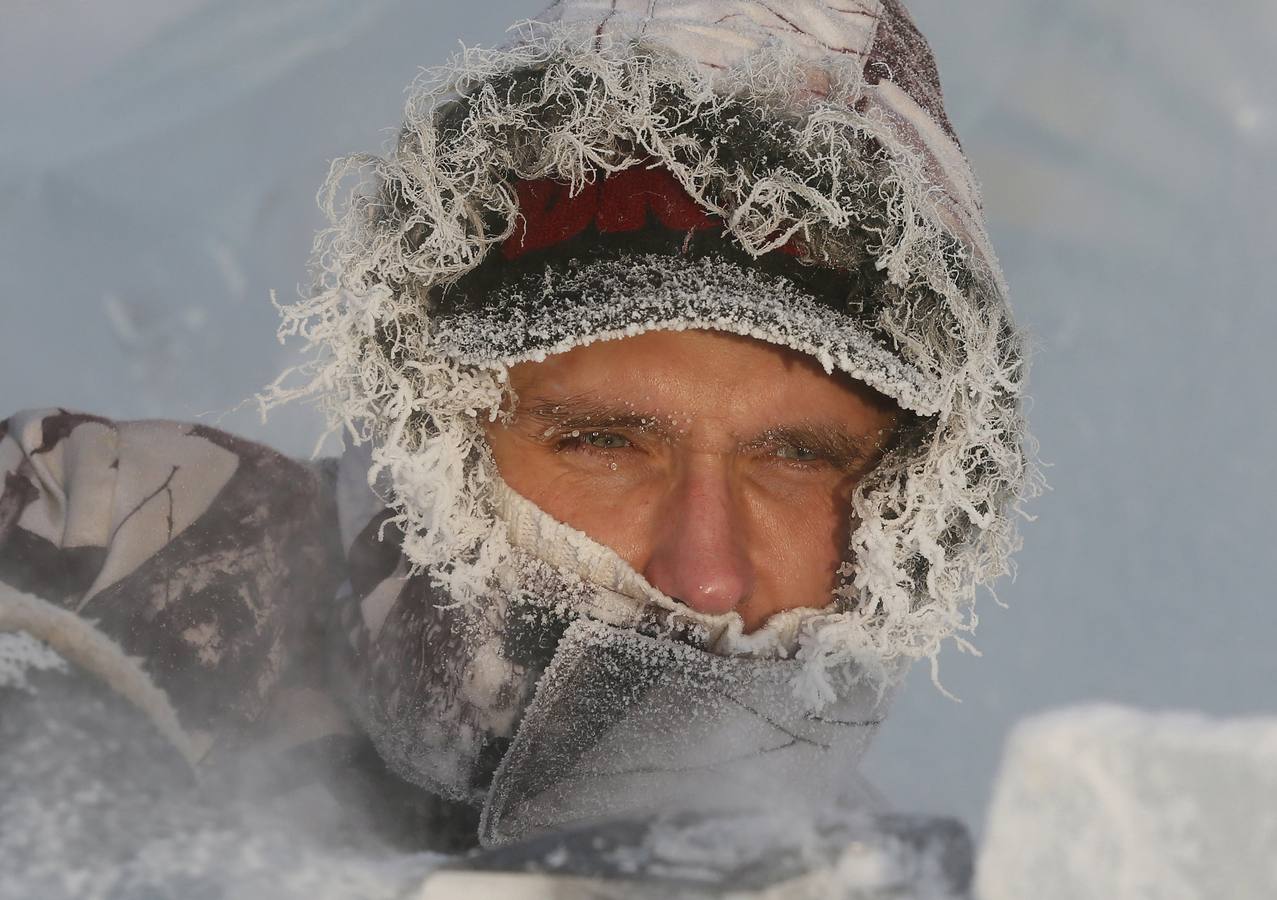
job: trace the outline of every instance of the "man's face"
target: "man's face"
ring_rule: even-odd
[[[489,424],[487,434],[499,471],[509,486],[555,518],[614,550],[660,591],[703,613],[739,612],[750,631],[775,613],[795,606],[821,607],[829,603],[849,537],[850,495],[856,484],[877,462],[896,425],[898,410],[890,400],[843,375],[828,376],[809,356],[760,341],[712,331],[657,332],[586,346],[510,369],[518,406],[510,422]]]

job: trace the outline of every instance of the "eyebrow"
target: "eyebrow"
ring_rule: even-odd
[[[668,439],[672,435],[668,423],[680,417],[650,412],[637,412],[627,407],[617,407],[589,394],[551,400],[534,400],[522,413],[554,433],[577,430],[592,431],[615,429],[644,431]],[[865,464],[876,459],[887,441],[877,442],[870,436],[853,434],[835,424],[820,422],[801,422],[770,427],[757,434],[738,441],[741,447],[756,448],[770,444],[784,444],[808,450],[840,466],[848,468]]]
[[[652,431],[665,435],[669,432],[662,419],[670,419],[654,413],[642,413],[608,404],[590,396],[581,395],[550,401],[536,401],[527,408],[524,414],[541,424],[553,427],[556,431],[573,430],[600,430],[610,428]]]

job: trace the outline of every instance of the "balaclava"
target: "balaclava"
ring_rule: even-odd
[[[561,0],[499,50],[467,50],[413,91],[398,144],[387,157],[355,157],[336,166],[326,196],[334,224],[319,243],[317,292],[285,313],[284,334],[303,334],[316,352],[303,385],[280,396],[317,393],[350,441],[338,489],[352,577],[331,629],[337,674],[351,708],[396,773],[441,795],[485,806],[481,838],[493,843],[586,817],[666,805],[685,795],[689,771],[713,804],[785,796],[844,797],[855,792],[854,765],[905,668],[973,627],[976,587],[1007,571],[1017,540],[1012,517],[1030,477],[1021,409],[1025,364],[969,167],[944,110],[931,52],[898,0],[766,3],[759,0]],[[747,636],[737,615],[702,616],[656,590],[614,553],[548,516],[502,483],[483,438],[483,421],[508,402],[507,367],[585,344],[657,329],[713,328],[793,348],[892,397],[917,425],[856,489],[848,564],[828,608],[785,612]],[[351,173],[363,175],[345,203],[336,200]]]

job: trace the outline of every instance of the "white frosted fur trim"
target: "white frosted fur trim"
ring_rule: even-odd
[[[866,86],[866,98],[881,108],[887,119],[900,133],[900,140],[919,140],[938,168],[937,178],[953,195],[953,202],[939,205],[938,210],[942,217],[959,216],[960,220],[949,223],[950,227],[970,241],[982,260],[996,260],[983,222],[978,216],[981,206],[978,185],[965,157],[951,136],[926,114],[909,93],[891,80],[882,80],[878,84]]]
[[[194,772],[212,745],[212,735],[196,735],[183,728],[167,696],[142,668],[140,663],[83,617],[40,598],[0,584],[0,632],[25,632],[46,643],[63,658],[97,677],[144,713],[161,733],[180,753]]]
[[[882,305],[877,324],[904,360],[938,386],[933,429],[925,444],[909,455],[890,456],[859,485],[851,502],[860,525],[849,539],[854,564],[837,590],[840,613],[803,627],[797,656],[809,662],[809,698],[829,696],[846,666],[877,674],[899,673],[910,659],[936,658],[945,640],[971,650],[960,634],[974,630],[976,588],[1012,571],[1011,555],[1020,544],[1014,514],[1039,483],[1019,406],[1026,364],[1003,297],[1000,274],[952,234],[938,205],[947,201],[923,153],[901,140],[890,111],[856,107],[865,87],[856,66],[828,59],[829,93],[814,99],[784,47],[770,48],[713,77],[676,55],[567,29],[544,28],[501,50],[466,50],[411,94],[400,144],[387,157],[361,156],[335,163],[323,201],[333,225],[317,242],[315,293],[282,311],[281,339],[299,335],[313,352],[309,363],[282,376],[264,398],[267,406],[303,397],[319,398],[333,428],[372,445],[370,483],[386,477],[406,558],[461,603],[478,602],[495,587],[515,587],[520,579],[508,540],[494,526],[492,473],[480,422],[507,400],[506,370],[462,364],[436,351],[436,323],[424,314],[426,293],[455,282],[514,232],[520,219],[512,179],[554,178],[574,185],[647,159],[667,168],[704,209],[723,218],[733,240],[753,256],[777,249],[797,235],[863,232],[875,264],[899,299]],[[729,163],[661,105],[673,91],[699,116],[736,112],[744,96],[756,111],[773,110],[796,160],[807,160],[819,171],[810,184],[784,165],[749,173]],[[491,78],[536,68],[539,88],[527,95],[483,89]],[[435,110],[460,96],[471,97],[465,119],[447,133],[435,129]],[[336,198],[352,172],[365,176],[343,205]],[[372,185],[390,185],[403,208],[386,206]],[[865,161],[865,140],[885,149]],[[880,225],[864,226],[868,204]]]
[[[580,531],[557,520],[508,486],[497,476],[494,487],[496,516],[505,524],[510,545],[597,589],[599,602],[591,611],[608,624],[628,624],[636,620],[644,605],[653,605],[677,614],[681,620],[698,625],[708,637],[707,649],[716,654],[772,658],[791,657],[797,649],[801,626],[814,617],[828,614],[817,608],[796,608],[773,615],[758,629],[746,634],[742,617],[736,612],[714,615],[703,614],[661,592],[616,553]]]

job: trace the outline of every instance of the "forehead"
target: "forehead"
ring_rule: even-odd
[[[652,331],[617,340],[592,343],[536,362],[521,363],[511,368],[511,385],[521,402],[542,403],[581,397],[659,414],[746,418],[855,420],[867,415],[889,416],[897,410],[893,401],[841,373],[828,373],[809,355],[760,340],[711,330]]]

